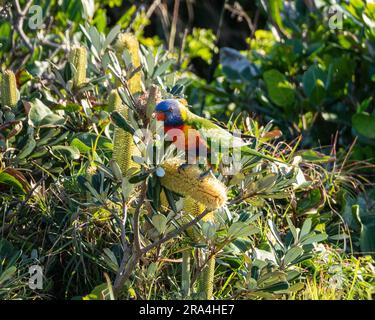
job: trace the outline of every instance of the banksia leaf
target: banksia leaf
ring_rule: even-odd
[[[122,33],[118,35],[115,45],[116,54],[121,66],[123,67],[126,65],[123,61],[122,55],[125,48],[129,53],[131,57],[131,63],[135,69],[139,68],[141,64],[140,61],[139,49],[139,45],[138,41],[134,35],[130,33]],[[132,94],[142,91],[141,82],[141,72],[137,72],[128,80],[129,89]]]
[[[224,206],[227,200],[226,187],[221,182],[211,175],[201,178],[201,172],[198,167],[192,165],[182,169],[179,167],[185,162],[178,158],[172,158],[164,162],[162,166],[165,171],[164,177],[160,178],[162,185],[166,188],[185,197],[189,196],[196,201],[204,205],[209,210],[214,210]]]
[[[6,70],[3,74],[1,78],[1,95],[2,105],[4,106],[13,107],[17,104],[18,100],[17,91],[16,78],[14,74],[11,70]]]
[[[83,84],[86,82],[87,59],[87,51],[85,47],[77,46],[72,49],[69,56],[69,62],[76,68],[75,73],[73,79],[73,84],[74,88],[78,88]]]

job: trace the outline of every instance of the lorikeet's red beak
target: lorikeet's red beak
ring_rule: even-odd
[[[165,119],[165,114],[162,112],[155,112],[154,114],[156,119],[158,120],[156,121],[164,121]]]

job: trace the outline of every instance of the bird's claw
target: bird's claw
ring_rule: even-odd
[[[211,167],[210,169],[200,174],[199,179],[202,180],[209,175],[213,173]]]
[[[177,170],[178,170],[179,173],[181,173],[181,170],[185,170],[190,164],[186,163],[184,163],[180,165]]]

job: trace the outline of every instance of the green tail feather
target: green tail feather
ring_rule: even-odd
[[[269,161],[283,163],[285,162],[280,159],[274,157],[263,154],[247,146],[243,146],[242,148],[241,146],[241,152],[246,155],[250,155],[258,157],[269,160]]]

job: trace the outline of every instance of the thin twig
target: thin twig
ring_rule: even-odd
[[[22,10],[18,0],[15,0],[15,5],[17,16],[15,19],[15,29],[18,33],[25,44],[29,51],[33,51],[34,49],[33,45],[32,45],[30,40],[23,30],[23,26],[25,19],[27,13],[33,1],[34,0],[29,0],[26,4],[25,8]]]
[[[179,10],[180,0],[175,0],[174,4],[173,15],[169,40],[168,48],[170,52],[172,52],[174,48],[175,39],[177,26],[178,16]]]

